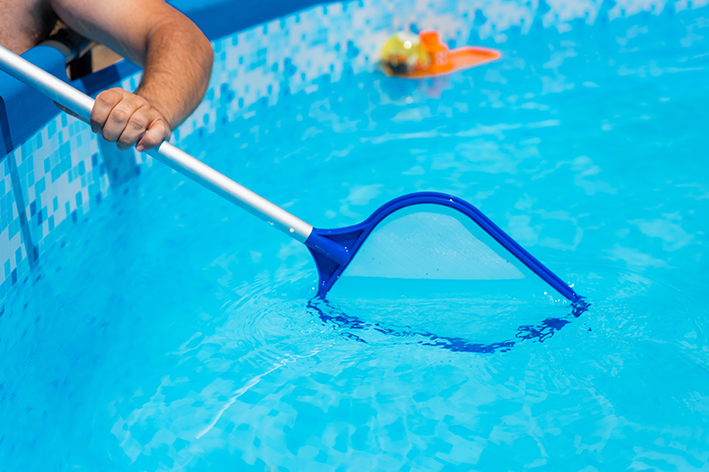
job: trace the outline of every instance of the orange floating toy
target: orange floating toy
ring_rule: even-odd
[[[386,42],[382,51],[382,64],[386,75],[406,78],[417,79],[443,75],[481,65],[500,59],[503,55],[500,51],[490,48],[466,46],[450,50],[448,46],[441,41],[439,32],[434,31],[422,31],[419,35],[403,32],[397,33]]]

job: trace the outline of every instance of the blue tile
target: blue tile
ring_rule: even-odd
[[[14,218],[9,225],[8,229],[9,233],[9,237],[10,239],[14,238],[20,230],[20,222],[19,218]]]
[[[30,157],[35,150],[35,141],[31,139],[21,146],[21,152],[22,160],[24,161]]]
[[[65,142],[59,146],[59,157],[60,161],[63,161],[66,157],[70,155],[71,149],[71,145],[69,141],[68,141],[66,142]]]
[[[36,182],[35,187],[35,191],[36,195],[40,195],[42,193],[46,190],[46,185],[44,176]]]

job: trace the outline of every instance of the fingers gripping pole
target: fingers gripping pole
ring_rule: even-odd
[[[313,227],[286,211],[167,142],[163,142],[160,147],[148,153],[170,167],[246,210],[300,242],[305,242],[312,232]],[[94,105],[94,100],[90,97],[0,45],[0,69],[22,82],[42,93],[88,122]]]

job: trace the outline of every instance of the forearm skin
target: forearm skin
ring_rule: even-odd
[[[195,35],[192,31],[184,32],[173,22],[162,22],[156,26],[147,39],[143,79],[136,93],[148,100],[163,112],[173,130],[183,122],[199,103],[207,90],[213,62],[213,52],[210,42],[200,33]]]

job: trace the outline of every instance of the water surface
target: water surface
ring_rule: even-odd
[[[585,297],[585,305],[574,307],[553,297],[529,302],[518,294],[472,299],[314,301],[317,274],[306,249],[249,215],[157,164],[88,216],[44,254],[40,269],[0,308],[0,460],[7,470],[323,470],[706,470],[709,414],[708,261],[706,253],[709,194],[706,129],[709,100],[708,8],[677,12],[669,4],[663,11],[607,21],[607,15],[565,31],[535,26],[481,39],[474,34],[464,42],[502,49],[504,60],[435,80],[415,82],[387,78],[375,69],[346,73],[335,82],[321,78],[302,90],[280,96],[274,106],[254,105],[201,139],[197,132],[180,143],[190,152],[319,228],[356,224],[389,199],[410,192],[431,190],[455,194],[474,204]]]

